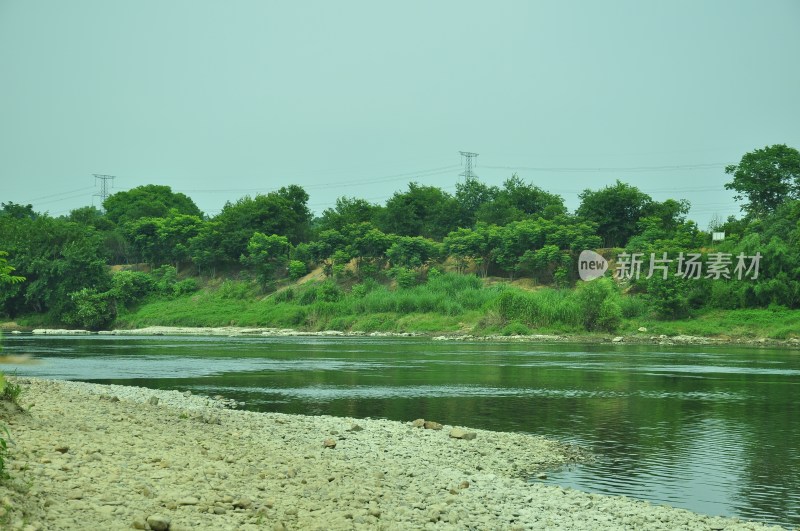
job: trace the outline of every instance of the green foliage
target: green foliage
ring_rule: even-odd
[[[301,261],[295,260],[290,260],[288,267],[288,275],[291,280],[295,281],[306,275],[308,271],[305,263]]]
[[[602,277],[593,281],[580,284],[575,292],[575,296],[580,306],[582,314],[584,327],[589,331],[597,330],[614,331],[622,316],[619,300],[619,291],[614,281],[606,277]]]
[[[173,193],[169,186],[155,185],[144,185],[125,191],[115,193],[108,197],[103,203],[106,213],[106,217],[114,223],[120,225],[138,220],[142,218],[161,218],[165,217],[173,210],[180,214],[201,217],[202,213],[189,197],[181,193]]]
[[[287,237],[273,234],[269,236],[256,231],[250,239],[247,246],[247,254],[242,256],[241,260],[243,264],[253,267],[256,271],[262,289],[278,277],[283,275],[289,262],[290,244]]]
[[[8,449],[7,440],[10,440],[10,434],[4,424],[0,424],[0,481],[8,480],[10,477],[6,467],[6,461],[8,457]]]
[[[505,326],[500,332],[500,334],[505,336],[520,335],[531,335],[531,330],[525,325],[517,321],[513,321]]]
[[[399,288],[410,288],[418,284],[418,276],[416,271],[403,267],[395,267],[390,270],[390,276],[394,278]]]
[[[385,208],[376,213],[376,223],[379,229],[384,232],[408,237],[417,236],[436,240],[440,240],[446,235],[457,228],[460,207],[455,198],[438,188],[430,186],[424,186],[413,182],[408,185],[408,192],[396,192],[386,203]]]
[[[404,268],[418,268],[427,264],[438,257],[440,252],[440,245],[429,239],[421,237],[412,237],[402,236],[395,239],[391,246],[386,252],[386,254],[392,266]]]
[[[199,288],[198,284],[196,279],[192,278],[187,278],[173,284],[172,289],[174,296],[179,296],[196,292]]]
[[[757,149],[744,155],[738,165],[730,165],[725,168],[726,173],[733,176],[733,180],[725,185],[726,189],[737,191],[736,200],[746,199],[747,203],[743,207],[751,218],[762,218],[773,212],[786,201],[800,199],[800,151],[782,144],[777,144],[761,149]]]
[[[645,281],[647,296],[657,316],[663,319],[671,320],[684,318],[689,315],[690,307],[689,294],[691,290],[690,285],[691,280],[683,279],[674,275],[670,275],[665,279],[656,275]]]
[[[156,281],[152,275],[143,272],[131,271],[120,271],[112,275],[111,280],[111,296],[121,304],[127,306],[138,302],[142,300],[157,289]]]
[[[91,288],[84,288],[70,295],[71,307],[69,311],[65,312],[62,317],[65,323],[74,326],[91,330],[99,330],[108,327],[114,320],[116,316],[116,307],[110,299],[108,292],[100,293]]]
[[[317,292],[317,300],[324,302],[335,302],[341,299],[343,295],[342,291],[333,281],[326,281],[319,284]]]
[[[19,218],[3,215],[0,219],[0,239],[9,255],[7,266],[15,268],[16,272],[26,278],[26,282],[7,285],[0,292],[0,312],[12,316],[28,313],[50,313],[58,319],[69,308],[69,294],[87,287],[101,291],[107,289],[109,281],[103,250],[103,238],[93,228],[60,219],[51,218],[45,215]]]
[[[252,292],[250,286],[246,282],[227,279],[222,282],[217,290],[217,296],[223,299],[244,300],[250,297]]]
[[[579,196],[581,203],[576,212],[577,217],[597,223],[597,234],[603,239],[605,247],[624,246],[630,237],[636,234],[636,225],[640,218],[646,215],[652,204],[652,198],[635,187],[618,181],[614,186],[608,186],[598,191],[584,190]]]
[[[8,253],[4,251],[0,251],[0,285],[5,284],[15,284],[23,282],[26,279],[22,276],[14,275],[10,274],[16,269],[8,264],[6,257]]]

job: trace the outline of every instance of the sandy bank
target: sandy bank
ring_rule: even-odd
[[[121,529],[144,528],[182,530],[332,529],[763,529],[759,524],[702,515],[624,498],[599,496],[526,481],[524,476],[577,458],[573,449],[539,437],[474,430],[474,440],[450,438],[450,425],[436,431],[390,421],[264,414],[222,409],[220,401],[168,391],[19,378],[27,390],[20,401],[27,412],[6,417],[14,440],[9,467],[16,480],[0,489],[6,528],[13,529]]]

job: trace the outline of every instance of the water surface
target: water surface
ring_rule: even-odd
[[[42,363],[16,367],[17,374],[224,395],[244,402],[250,410],[410,420],[421,417],[445,423],[495,430],[534,433],[584,445],[599,455],[599,460],[550,474],[547,482],[605,494],[622,494],[714,515],[735,516],[792,527],[800,525],[800,358],[796,351],[723,347],[661,347],[657,346],[434,342],[420,339],[325,338],[129,337],[112,336],[66,337],[16,336],[4,338],[7,354],[31,354]]]

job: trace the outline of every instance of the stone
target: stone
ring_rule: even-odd
[[[647,328],[642,326],[638,328],[638,332],[645,333],[649,330]]]
[[[460,428],[452,428],[449,433],[449,437],[457,439],[472,440],[476,438],[477,434],[473,432],[468,432]]]
[[[345,431],[354,432],[362,431],[364,429],[359,425],[354,423]]]
[[[64,445],[60,445],[60,446],[55,447],[55,451],[63,454],[67,452],[69,450],[69,446]]]
[[[546,473],[541,472],[536,475],[537,479],[547,479],[547,477],[548,477]]]
[[[424,425],[422,426],[426,429],[435,430],[440,430],[444,427],[440,423],[433,421],[424,421]]]
[[[147,517],[147,523],[153,531],[168,531],[170,528],[171,520],[167,517],[159,514],[155,514]]]
[[[180,506],[192,506],[197,505],[199,504],[199,500],[197,498],[193,497],[186,497],[188,498],[183,498],[179,500],[178,500],[177,504]]]
[[[245,497],[243,497],[233,502],[233,506],[234,508],[243,509],[247,509],[252,506],[252,502],[249,498]]]
[[[142,530],[146,529],[146,522],[144,518],[142,517],[135,517],[133,521],[132,526],[134,529],[138,529]]]
[[[416,428],[421,428],[425,425],[425,420],[420,418],[415,420],[410,423],[411,427]]]
[[[155,406],[157,406],[159,403],[159,397],[155,396],[151,396],[149,400],[148,399],[148,404]]]
[[[625,339],[624,338],[623,336],[617,336],[612,339],[612,342],[617,343],[621,342]]]
[[[330,438],[323,440],[323,447],[326,448],[334,449],[336,447],[337,443],[336,439]]]

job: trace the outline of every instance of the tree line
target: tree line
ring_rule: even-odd
[[[133,304],[148,294],[175,295],[197,289],[191,275],[253,277],[266,293],[288,280],[296,280],[318,266],[332,279],[394,279],[402,289],[424,281],[431,267],[478,275],[533,279],[537,284],[569,287],[577,281],[577,256],[583,249],[653,253],[707,250],[711,243],[709,234],[687,218],[689,202],[677,198],[659,202],[637,188],[622,182],[581,193],[578,209],[569,213],[562,198],[514,175],[496,187],[473,178],[457,183],[455,194],[413,182],[380,205],[354,197],[340,197],[334,206],[315,218],[308,207],[308,194],[297,184],[227,203],[216,216],[205,216],[190,197],[160,185],[144,185],[108,196],[102,210],[87,205],[58,218],[34,211],[33,206],[3,202],[0,211],[0,266],[11,267],[27,280],[2,286],[0,312],[7,317],[43,312],[64,323],[84,323],[100,310],[112,315],[118,305]],[[745,202],[742,215],[715,222],[709,230],[726,231],[727,239],[714,250],[763,254],[761,278],[751,282],[718,282],[652,278],[632,281],[626,290],[650,294],[663,317],[681,317],[704,305],[726,308],[778,306],[792,308],[800,307],[800,224],[800,152],[781,144],[752,151],[724,170],[733,178],[726,186]],[[148,263],[151,274],[124,271],[111,275],[108,265]]]

